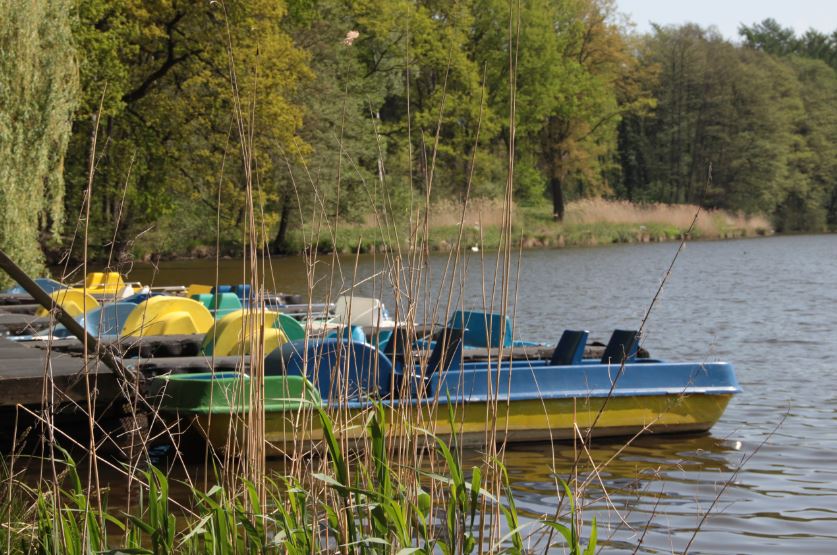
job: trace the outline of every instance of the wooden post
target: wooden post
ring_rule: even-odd
[[[130,384],[134,383],[133,373],[126,368],[110,347],[101,343],[59,305],[18,266],[0,248],[0,267],[32,296],[35,301],[48,310],[53,311],[56,315],[56,319],[67,328],[67,330],[81,341],[86,342],[88,346],[104,364],[113,371],[117,379]]]

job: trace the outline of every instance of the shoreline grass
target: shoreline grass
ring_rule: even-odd
[[[696,205],[641,204],[601,199],[586,199],[569,203],[564,222],[555,222],[548,206],[525,207],[517,206],[513,208],[512,238],[524,249],[547,249],[677,241],[685,236],[698,209]],[[463,248],[496,249],[502,246],[502,203],[498,200],[478,199],[470,202],[463,221],[461,204],[446,202],[433,205],[429,219],[427,243],[430,252],[449,252],[456,247],[461,226]],[[322,232],[312,245],[310,239],[317,224],[309,223],[289,231],[285,250],[279,254],[298,255],[314,249],[321,254],[336,252],[342,254],[384,252],[394,249],[391,237],[387,237],[371,216],[360,222],[341,222],[334,238]],[[719,240],[771,236],[775,232],[768,219],[760,215],[733,214],[725,211],[703,209],[687,239],[693,240]],[[241,244],[221,240],[217,246],[195,242],[177,249],[150,251],[148,245],[136,244],[133,258],[145,261],[213,258],[217,255],[234,258],[242,256]],[[407,248],[408,224],[396,226]]]
[[[528,538],[549,529],[557,533],[553,546],[563,544],[570,554],[594,553],[597,543],[596,519],[581,529],[583,520],[570,487],[562,479],[558,507],[567,502],[567,510],[558,513],[566,525],[545,515],[522,527],[505,465],[495,460],[500,489],[493,491],[479,467],[465,468],[453,436],[451,443],[432,435],[426,448],[435,450],[439,462],[429,471],[393,458],[388,449],[386,408],[378,404],[366,424],[371,438],[366,453],[355,458],[342,444],[336,424],[323,409],[318,411],[325,433],[322,472],[264,476],[265,500],[258,500],[257,485],[244,478],[227,483],[216,473],[217,483],[200,487],[191,478],[176,484],[165,471],[151,464],[135,471],[134,481],[140,486],[132,507],[113,507],[105,501],[99,508],[91,506],[83,475],[70,453],[58,447],[62,458],[53,460],[61,469],[58,483],[30,485],[9,475],[5,465],[0,506],[5,526],[0,527],[0,543],[9,554],[118,553],[161,555],[172,553],[288,553],[299,554],[327,552],[352,554],[417,553],[473,553],[484,539],[481,532],[487,506],[497,507],[507,533],[496,543],[482,546],[520,555]],[[184,486],[189,499],[175,500],[174,486]],[[313,459],[308,460],[313,470],[320,465]]]
[[[699,207],[692,205],[636,204],[625,201],[610,201],[602,199],[586,199],[569,203],[564,222],[554,222],[549,207],[515,207],[511,235],[524,249],[584,247],[612,244],[661,242],[680,240],[689,232],[689,239],[729,239],[772,235],[774,231],[767,219],[761,216],[748,216],[717,210],[702,211],[690,233],[690,224]],[[428,246],[431,252],[448,252],[455,248],[461,227],[463,248],[497,249],[501,246],[503,225],[499,213],[503,207],[495,201],[474,201],[462,220],[461,206],[450,203],[433,206],[429,224]],[[391,247],[390,242],[382,236],[378,225],[364,224],[341,224],[335,240],[322,236],[316,247],[320,253],[338,252],[343,253],[384,251]],[[302,252],[304,248],[302,229],[291,233],[289,252]]]

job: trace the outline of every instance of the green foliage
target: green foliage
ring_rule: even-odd
[[[693,26],[656,28],[654,34],[646,38],[642,64],[659,72],[649,84],[658,102],[654,113],[627,117],[620,127],[620,154],[623,171],[617,192],[632,200],[697,203],[734,211],[771,214],[779,231],[824,230],[827,220],[834,222],[833,199],[837,183],[833,169],[833,141],[824,137],[837,137],[837,124],[833,109],[836,91],[834,71],[824,63],[795,56],[778,58],[795,51],[793,32],[769,23],[742,30],[753,48],[735,46],[712,32]],[[712,177],[707,187],[710,166]]]
[[[240,251],[246,243],[246,185],[253,184],[260,235],[256,240],[278,252],[299,252],[307,248],[353,250],[358,242],[346,228],[373,221],[384,229],[364,242],[391,243],[429,194],[431,202],[502,196],[506,188],[511,130],[515,129],[514,199],[522,206],[538,208],[551,199],[553,219],[562,219],[565,203],[579,197],[610,196],[641,202],[702,203],[709,207],[771,215],[780,231],[817,230],[837,226],[837,182],[835,170],[837,34],[797,33],[772,20],[741,27],[742,46],[693,25],[659,28],[644,38],[628,33],[613,0],[468,0],[454,1],[361,0],[270,0],[181,3],[168,0],[37,0],[28,11],[3,0],[0,101],[0,244],[34,274],[42,269],[40,246],[77,234],[88,178],[92,136],[97,128],[96,168],[88,227],[93,256],[104,257],[113,238],[117,253],[182,255],[210,251],[217,239],[224,252]],[[712,165],[712,187],[705,186]]]
[[[26,271],[37,275],[42,272],[44,259],[39,241],[52,240],[61,229],[63,222],[64,180],[64,155],[70,135],[70,121],[77,101],[78,81],[75,44],[71,32],[74,2],[70,0],[34,0],[23,5],[12,0],[0,0],[0,124],[0,247]],[[8,277],[0,274],[0,288],[8,284]]]
[[[181,485],[193,498],[188,510],[176,509],[167,475],[153,466],[141,474],[142,487],[132,514],[113,514],[104,504],[100,511],[83,483],[72,458],[63,450],[63,483],[48,491],[35,490],[7,476],[2,483],[34,500],[33,509],[27,509],[25,501],[9,503],[21,495],[3,495],[5,546],[13,546],[10,554],[39,553],[46,555],[95,553],[161,555],[172,553],[260,554],[333,552],[375,554],[402,553],[468,554],[480,551],[478,542],[488,540],[480,530],[496,508],[504,517],[507,535],[493,540],[492,546],[502,553],[524,554],[524,528],[531,526],[537,534],[542,526],[568,531],[567,543],[577,555],[593,553],[596,545],[596,523],[592,524],[588,546],[582,553],[573,495],[567,487],[565,495],[571,506],[569,527],[553,521],[536,521],[524,526],[517,511],[507,472],[500,460],[483,467],[473,466],[468,473],[460,461],[454,435],[452,444],[432,436],[440,459],[432,474],[388,457],[386,408],[378,404],[367,419],[369,466],[353,462],[351,470],[334,423],[326,412],[319,411],[330,469],[303,479],[286,475],[277,481],[266,479],[267,504],[261,504],[256,484],[241,479],[234,490],[214,485],[207,492],[187,483]],[[492,474],[498,477],[503,495],[493,495],[488,489]]]
[[[93,117],[102,101],[103,116],[100,130],[97,169],[91,213],[92,243],[107,243],[116,232],[117,246],[124,251],[138,234],[148,232],[142,239],[154,243],[166,242],[167,221],[175,222],[178,240],[184,243],[198,239],[213,243],[216,214],[220,187],[221,235],[226,241],[241,244],[247,174],[255,167],[254,186],[260,188],[262,205],[277,202],[276,173],[285,169],[272,163],[278,147],[292,153],[297,142],[293,135],[302,122],[302,111],[292,98],[300,82],[310,76],[305,55],[280,26],[285,13],[284,5],[270,0],[249,1],[199,2],[89,0],[81,3],[76,34],[81,55],[82,103],[76,117],[68,158],[68,214],[77,214],[83,195]]]

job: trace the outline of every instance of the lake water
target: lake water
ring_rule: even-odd
[[[600,541],[607,543],[606,553],[632,553],[642,537],[639,553],[681,553],[705,512],[728,483],[693,544],[690,553],[734,554],[741,553],[837,553],[837,268],[837,235],[780,237],[735,241],[689,243],[681,254],[648,321],[643,345],[656,357],[677,360],[734,362],[744,392],[733,400],[723,418],[708,435],[641,438],[619,454],[600,474],[610,502],[601,495],[601,486],[588,488],[583,504],[586,523],[597,515]],[[589,328],[592,339],[606,340],[614,327],[638,327],[679,245],[671,243],[523,252],[520,262],[515,337],[554,343],[565,328]],[[562,477],[573,457],[573,445],[543,446],[512,447],[505,458],[517,493],[518,507],[530,517],[552,512],[556,504],[555,468]],[[163,262],[155,274],[146,266],[136,266],[130,277],[161,285],[215,280],[214,261]],[[468,253],[467,272],[457,274],[454,297],[471,309],[483,306],[483,282],[490,289],[494,259],[488,254]],[[307,285],[302,259],[282,257],[272,264],[277,289],[304,294]],[[381,270],[383,257],[367,255],[359,259],[355,282]],[[608,460],[623,444],[594,441],[593,458],[598,465]],[[220,282],[241,281],[241,261],[221,261]],[[393,302],[381,278],[361,284],[355,294],[375,294]],[[327,291],[331,258],[326,256],[318,267],[316,291]],[[332,285],[334,291],[354,279],[354,260],[342,258],[343,279]],[[438,284],[447,256],[432,256],[434,283]]]

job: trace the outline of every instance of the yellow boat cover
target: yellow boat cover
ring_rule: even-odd
[[[141,336],[191,334],[203,334],[212,327],[214,320],[209,310],[200,303],[191,299],[169,296],[154,296],[139,304],[129,315],[124,324],[120,336]]]
[[[202,352],[207,355],[224,356],[236,356],[250,353],[251,347],[253,330],[259,331],[262,313],[264,316],[264,351],[265,355],[288,341],[287,337],[283,331],[275,326],[280,314],[274,311],[268,311],[260,312],[255,315],[255,325],[247,319],[254,314],[244,308],[233,312],[216,321],[215,325],[207,332],[202,345]]]
[[[99,302],[87,292],[87,295],[83,289],[73,288],[68,288],[55,291],[49,295],[55,303],[63,307],[70,316],[75,317],[85,313],[85,309],[88,311],[99,307]],[[36,312],[36,316],[48,316],[48,310],[43,307],[39,307]]]

